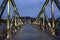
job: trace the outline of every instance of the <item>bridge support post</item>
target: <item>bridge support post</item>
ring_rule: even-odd
[[[43,21],[42,28],[44,32],[45,29],[45,20],[44,11],[43,14]]]
[[[15,33],[17,30],[17,25],[16,14],[14,14],[14,19],[15,29]]]
[[[8,9],[7,7],[8,14],[7,25],[7,38],[8,40],[11,36],[11,32],[10,28],[11,30],[10,21],[10,0],[8,0]]]
[[[51,32],[54,37],[55,34],[55,29],[54,18],[54,0],[51,0],[51,4],[52,16],[52,23]]]
[[[38,20],[38,24],[39,28],[38,26],[39,30],[41,27],[40,28],[41,23],[40,21],[41,21],[39,16]]]

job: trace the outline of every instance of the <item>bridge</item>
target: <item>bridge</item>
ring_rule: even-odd
[[[56,31],[55,33],[56,28],[55,30],[57,24],[60,22],[56,22],[55,18],[54,20],[54,4],[55,2],[57,6],[60,11],[60,2],[58,0],[46,0],[41,10],[36,18],[25,17],[21,17],[19,14],[18,10],[14,1],[15,0],[3,0],[3,1],[0,7],[0,28],[1,26],[0,30],[2,27],[2,30],[0,32],[0,40],[60,40],[59,37],[56,36]],[[52,19],[49,19],[46,13],[48,12],[45,11],[46,7],[50,1],[51,1],[51,9]],[[8,14],[7,19],[3,19],[2,16],[7,4],[8,4],[7,11]],[[13,15],[12,19],[10,19],[10,4],[12,4],[14,11],[14,17]],[[41,18],[41,16],[42,16],[42,17]]]

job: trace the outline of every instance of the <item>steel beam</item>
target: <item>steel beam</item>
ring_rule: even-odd
[[[7,31],[8,36],[7,34],[7,39],[9,39],[10,35],[10,0],[8,0],[8,9],[7,7],[8,15],[7,23],[7,27],[8,33]]]
[[[7,9],[8,13],[7,11],[8,15],[7,26],[9,30],[10,24],[10,0],[8,0],[8,8]]]
[[[52,17],[52,27],[54,28],[55,27],[54,22],[54,0],[51,0],[51,5]]]
[[[45,16],[48,23],[49,27],[51,27],[51,23],[49,21],[48,17],[46,13],[46,11],[44,11],[44,16]]]
[[[16,12],[14,15],[15,20],[14,18],[15,24],[16,27],[17,25],[17,21]]]
[[[58,0],[54,0],[54,1],[59,9],[60,11],[60,2]]]
[[[47,5],[48,5],[49,1],[50,0],[46,0],[40,12],[36,18],[36,19],[40,18],[40,15],[43,14],[43,25],[42,26],[44,32],[45,28],[44,30],[45,21],[44,23],[45,19],[44,12]]]
[[[41,15],[44,10],[45,12],[45,9],[49,2],[49,0],[46,0],[40,12],[36,18],[40,17],[40,15]]]
[[[49,0],[46,0],[40,12],[36,18],[36,19],[40,19],[40,15],[45,11],[45,9],[49,2]]]
[[[51,0],[51,6],[52,18],[52,28],[51,29],[52,35],[55,35],[55,28],[54,30],[55,26],[54,17],[54,0]]]
[[[15,15],[14,13],[15,17],[14,15],[15,19],[14,18],[15,22],[15,26],[17,26],[17,21],[16,23],[17,20],[16,19],[18,16],[20,20],[20,16],[17,8],[15,4],[14,0],[11,0],[12,5],[14,9]]]
[[[4,0],[1,5],[2,10],[1,11],[0,16],[0,20],[2,16],[4,11],[7,4],[8,0]]]
[[[17,17],[18,16],[20,19],[20,16],[17,8],[14,1],[15,0],[11,0],[12,5],[14,9],[14,11]]]
[[[1,6],[0,9],[0,13],[2,9],[2,8]]]
[[[43,19],[42,28],[44,32],[45,29],[45,20],[44,11],[43,14]]]

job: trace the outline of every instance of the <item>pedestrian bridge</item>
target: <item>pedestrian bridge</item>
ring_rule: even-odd
[[[0,7],[0,40],[60,40],[60,38],[56,36],[56,31],[55,33],[56,28],[55,30],[57,24],[60,22],[57,22],[54,18],[54,2],[60,11],[60,1],[56,0],[46,0],[42,8],[41,9],[41,10],[36,18],[32,18],[26,17],[22,18],[19,14],[18,10],[14,1],[15,0],[3,0],[3,1]],[[47,13],[45,10],[49,2],[51,2],[51,13],[52,17],[50,20],[48,17],[46,13]],[[7,8],[8,16],[7,14],[7,19],[6,20],[2,18],[2,16],[7,4],[8,4]],[[14,13],[12,18],[10,18],[10,3],[11,3],[14,10]],[[59,19],[59,21],[60,21],[60,20]]]

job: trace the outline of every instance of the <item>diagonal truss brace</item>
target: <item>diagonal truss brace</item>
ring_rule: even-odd
[[[51,27],[51,25],[49,21],[48,17],[46,13],[46,11],[44,11],[44,16],[45,16],[48,23],[49,27]]]
[[[46,0],[40,12],[36,18],[38,20],[39,20],[42,13],[45,14],[44,17],[46,14],[44,12],[47,5],[48,5],[49,1],[50,0]],[[48,18],[47,15],[46,18]]]
[[[48,17],[45,10],[46,6],[48,5],[49,2],[49,0],[46,0],[39,14],[36,19],[38,19],[39,21],[41,14],[43,14],[46,17],[49,27],[51,27],[51,25],[49,21]],[[44,24],[44,22],[43,23]],[[43,18],[44,19],[44,18]],[[43,20],[44,21],[44,20]]]
[[[0,20],[2,16],[4,11],[7,4],[8,0],[4,0],[1,5],[0,8],[1,8],[0,13]]]
[[[46,0],[40,12],[36,18],[39,18],[40,16],[44,11],[49,2],[49,0]]]
[[[14,9],[15,15],[19,17],[20,18],[18,10],[15,4],[14,0],[11,0],[12,5]]]
[[[54,1],[59,9],[60,11],[60,2],[58,0],[54,0]]]

